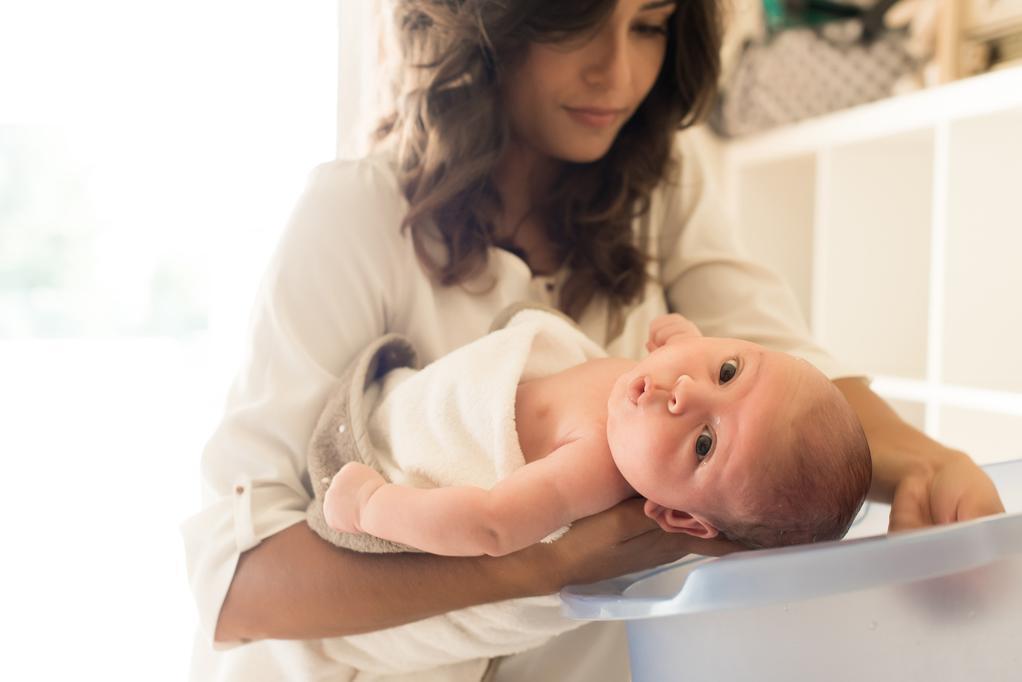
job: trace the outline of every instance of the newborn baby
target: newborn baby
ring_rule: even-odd
[[[809,362],[741,340],[703,337],[693,324],[676,313],[657,318],[651,325],[646,358],[640,362],[619,358],[597,358],[558,372],[518,383],[514,407],[515,425],[525,464],[488,489],[470,486],[423,488],[391,484],[374,468],[358,463],[346,463],[330,481],[323,508],[327,524],[337,531],[369,534],[439,555],[504,555],[533,544],[575,520],[596,513],[636,495],[646,498],[645,512],[665,530],[709,538],[721,535],[746,547],[757,548],[839,539],[847,530],[865,498],[871,479],[870,453],[858,419],[835,386]],[[471,376],[464,381],[485,381],[485,377]]]

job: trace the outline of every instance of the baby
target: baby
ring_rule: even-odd
[[[552,374],[522,381],[517,387],[514,406],[515,426],[525,463],[488,489],[471,486],[424,488],[388,483],[375,469],[360,463],[346,463],[331,480],[322,507],[328,525],[339,532],[368,534],[442,555],[504,555],[533,544],[577,519],[592,515],[636,495],[646,498],[645,512],[665,530],[709,538],[719,535],[752,549],[838,539],[846,532],[867,494],[871,477],[870,453],[858,419],[835,386],[809,362],[738,339],[703,337],[696,326],[678,314],[669,314],[652,321],[647,348],[651,353],[641,362],[618,358],[596,358]]]

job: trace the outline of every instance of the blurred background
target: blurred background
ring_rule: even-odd
[[[177,525],[200,507],[199,456],[217,418],[242,349],[247,316],[261,270],[312,168],[337,154],[339,9],[336,2],[293,3],[231,0],[181,0],[171,3],[142,3],[123,0],[0,0],[0,452],[8,466],[0,506],[5,547],[0,590],[6,646],[0,665],[0,680],[48,680],[76,678],[186,680],[195,621]]]
[[[211,0],[157,4],[110,0],[0,0],[0,451],[12,468],[0,506],[6,547],[0,595],[9,647],[0,663],[0,679],[56,679],[101,669],[106,679],[183,679],[195,626],[177,525],[199,508],[198,461],[242,352],[248,312],[261,272],[311,169],[320,163],[365,152],[366,134],[387,96],[378,74],[388,2],[340,0],[305,3]],[[724,52],[722,95],[708,124],[695,132],[750,249],[788,278],[816,335],[849,364],[861,368],[907,419],[986,463],[1022,456],[1022,313],[1014,298],[1022,288],[1017,180],[1022,170],[1022,0],[780,1],[734,0]]]

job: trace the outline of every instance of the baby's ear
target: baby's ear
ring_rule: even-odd
[[[646,515],[657,522],[664,531],[675,533],[686,533],[693,536],[705,539],[716,537],[719,533],[718,529],[707,520],[697,515],[693,515],[687,512],[666,508],[651,501],[647,500],[644,507]]]

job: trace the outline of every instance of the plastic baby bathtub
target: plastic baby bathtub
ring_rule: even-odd
[[[627,630],[633,682],[681,680],[749,681],[918,680],[929,682],[1022,679],[1022,459],[984,467],[997,486],[1008,513],[957,524],[885,536],[888,506],[867,505],[846,539],[838,542],[737,554],[721,558],[686,560],[653,570],[595,584],[567,587],[561,594],[567,616],[585,620],[624,620]]]

